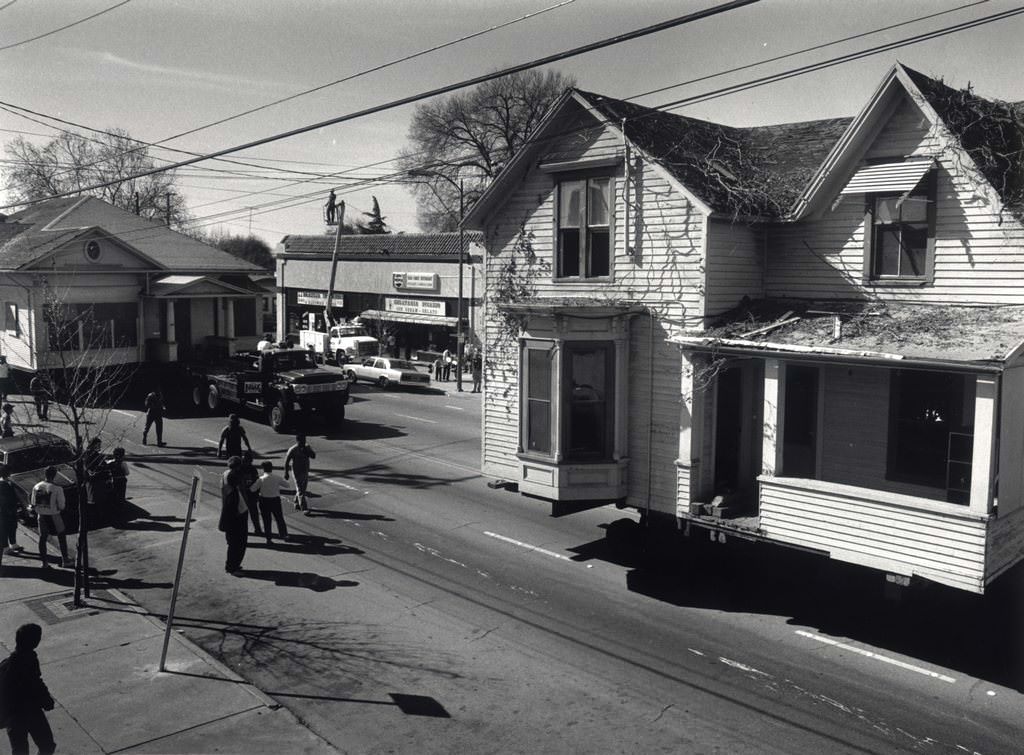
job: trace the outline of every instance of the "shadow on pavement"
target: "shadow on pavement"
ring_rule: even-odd
[[[287,542],[276,539],[271,545],[267,545],[260,536],[250,535],[249,548],[270,548],[281,551],[325,556],[342,555],[360,555],[364,553],[361,549],[351,546],[342,545],[340,540],[321,536],[298,534],[290,534]]]
[[[608,537],[573,548],[579,561],[595,558],[628,567],[627,586],[632,591],[666,603],[683,607],[784,617],[789,625],[868,645],[1024,691],[1024,588],[1024,564],[997,580],[983,596],[929,582],[914,582],[895,597],[887,594],[884,573],[785,548],[733,539],[721,546],[697,536],[679,537],[654,544],[644,541],[642,528],[628,519],[608,525]]]
[[[291,572],[276,570],[254,570],[244,569],[239,573],[239,578],[271,581],[278,586],[305,588],[317,592],[323,592],[335,589],[337,587],[350,587],[359,586],[358,582],[347,580],[337,580],[312,573],[304,572]]]
[[[393,518],[377,514],[371,514],[343,511],[334,511],[322,509],[311,509],[309,516],[312,518],[324,518],[339,519],[357,521],[381,521],[388,522],[395,521]]]

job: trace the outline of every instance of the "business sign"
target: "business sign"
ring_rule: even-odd
[[[444,300],[428,300],[402,299],[387,297],[385,298],[386,311],[392,312],[419,315],[439,316],[442,317],[446,315]]]
[[[297,304],[301,305],[322,307],[326,307],[327,296],[326,292],[312,291],[297,291]],[[336,308],[344,308],[344,296],[340,294],[336,294],[332,296],[332,306]]]
[[[392,276],[393,286],[397,289],[435,291],[439,289],[439,276],[437,273],[425,272],[393,272]]]

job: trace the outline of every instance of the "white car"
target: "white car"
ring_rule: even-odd
[[[407,360],[382,357],[370,357],[358,362],[349,363],[345,368],[346,376],[353,382],[364,381],[377,384],[380,388],[387,388],[394,385],[399,386],[414,386],[425,387],[430,385],[431,378],[429,372],[425,371],[429,369],[429,365],[423,365],[423,371],[414,363]]]

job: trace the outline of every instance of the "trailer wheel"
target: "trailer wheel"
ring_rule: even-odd
[[[215,385],[210,385],[207,394],[207,406],[211,412],[215,412],[219,410],[221,406],[221,398],[218,390]]]
[[[268,422],[275,432],[281,433],[285,432],[287,424],[289,420],[289,414],[284,401],[279,401],[270,407],[269,411]]]
[[[207,408],[206,399],[206,386],[202,383],[196,383],[193,387],[191,395],[193,406],[199,410],[204,410]]]

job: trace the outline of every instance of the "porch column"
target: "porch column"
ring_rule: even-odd
[[[783,429],[780,418],[784,416],[784,378],[785,372],[784,365],[777,359],[766,359],[764,366],[764,396],[762,458],[762,475],[777,476],[782,469],[782,435]]]
[[[234,339],[235,335],[234,300],[229,298],[223,300],[225,305],[225,322],[226,330],[225,335],[229,340]]]
[[[613,459],[617,461],[628,457],[628,414],[629,398],[628,339],[629,317],[615,317],[613,321],[615,357],[614,371],[615,369],[614,383],[615,387],[613,455]]]
[[[705,391],[695,390],[695,376],[706,364],[706,358],[696,353],[683,351],[681,355],[682,365],[680,391],[681,396],[677,465],[682,472],[677,482],[680,486],[678,504],[686,505],[701,498],[702,490],[702,477],[704,465],[701,455],[701,446],[700,441],[702,430],[700,420],[704,412]]]
[[[562,450],[562,422],[563,402],[559,396],[562,383],[562,365],[560,341],[556,341],[553,345],[551,358],[552,362],[553,392],[550,404],[552,413],[551,426],[554,430],[552,440],[551,455],[555,464],[559,464],[563,461]]]
[[[167,299],[165,303],[166,311],[166,320],[167,326],[166,331],[166,343],[176,343],[175,315],[174,312],[174,299]]]
[[[994,441],[997,391],[997,377],[990,375],[980,375],[975,378],[976,388],[970,498],[969,507],[972,513],[983,514],[990,514],[992,498],[992,477],[995,445]]]

